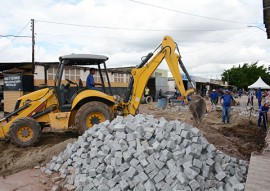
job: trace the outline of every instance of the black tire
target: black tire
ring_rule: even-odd
[[[113,119],[113,115],[112,111],[109,107],[109,106],[101,102],[95,101],[84,104],[83,107],[82,105],[76,114],[75,121],[75,125],[77,128],[80,135],[90,128],[95,124],[97,124],[104,121],[109,120],[111,121]],[[101,115],[102,117],[104,119],[100,119],[100,117]],[[96,112],[98,114],[96,115],[95,115]],[[88,121],[88,125],[87,123]]]
[[[41,136],[41,127],[39,123],[33,119],[28,117],[24,117],[14,121],[10,127],[8,132],[10,141],[14,144],[19,147],[27,147],[35,145],[39,140]]]

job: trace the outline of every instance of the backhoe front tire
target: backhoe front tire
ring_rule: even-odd
[[[95,101],[84,104],[83,107],[82,105],[76,114],[75,121],[75,125],[77,128],[80,135],[90,128],[93,127],[94,124],[98,124],[107,120],[111,121],[113,118],[112,110],[111,110],[109,106],[101,102]]]
[[[14,121],[10,127],[8,132],[10,141],[14,144],[19,147],[29,147],[34,145],[39,141],[41,134],[41,127],[38,122],[31,118],[27,117],[23,117]]]

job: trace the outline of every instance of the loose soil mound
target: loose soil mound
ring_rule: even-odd
[[[64,150],[67,144],[73,142],[78,135],[77,133],[71,132],[60,133],[54,132],[46,132],[42,134],[42,135],[39,143],[35,147],[23,148],[19,148],[15,146],[8,142],[0,142],[0,176],[6,176],[18,172],[27,168],[30,168],[40,164],[41,163],[46,163],[51,160],[52,156],[57,155]]]

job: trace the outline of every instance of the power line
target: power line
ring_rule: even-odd
[[[217,21],[226,22],[241,24],[257,24],[255,23],[246,22],[240,21],[235,21],[223,19],[220,19],[206,16],[200,15],[195,14],[187,12],[177,10],[163,7],[155,5],[142,2],[134,0],[130,0],[130,1],[141,4],[157,8],[166,10],[175,12],[188,15],[196,17],[200,17],[201,18],[213,20]]]
[[[45,23],[62,25],[78,27],[93,28],[103,29],[120,30],[137,31],[146,31],[159,32],[163,31],[172,32],[190,32],[195,31],[193,32],[199,31],[201,32],[206,31],[204,32],[211,31],[224,31],[233,30],[246,29],[247,27],[232,28],[218,29],[172,29],[174,30],[166,29],[142,29],[134,28],[116,27],[103,26],[87,25],[79,24],[67,23],[51,21],[37,20],[34,21]]]
[[[14,37],[4,48],[0,50],[0,54],[1,53],[16,39],[16,37]],[[17,35],[14,36],[18,36],[19,36],[28,25],[30,22],[30,20],[21,30]]]
[[[23,38],[31,38],[31,36],[27,36],[13,35],[0,35],[0,37],[10,37]]]

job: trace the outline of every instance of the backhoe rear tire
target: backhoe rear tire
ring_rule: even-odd
[[[103,122],[107,120],[111,121],[113,118],[113,113],[109,106],[101,102],[95,101],[84,104],[83,107],[82,105],[76,114],[75,119],[75,125],[77,128],[80,135],[90,128],[93,127],[94,124],[99,124],[97,123]]]
[[[9,129],[9,133],[8,131],[10,141],[14,144],[19,147],[29,147],[35,145],[39,140],[41,136],[41,127],[39,123],[33,119],[28,117],[24,117],[18,119],[13,122]]]

